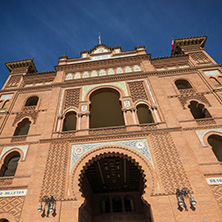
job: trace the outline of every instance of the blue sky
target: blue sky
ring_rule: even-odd
[[[98,33],[101,33],[102,43],[112,47],[116,45],[122,46],[122,50],[127,50],[134,49],[136,45],[145,45],[147,51],[152,57],[169,56],[171,47],[171,38],[179,38],[203,35],[208,35],[208,39],[205,46],[206,51],[220,64],[222,61],[221,51],[222,47],[222,14],[221,12],[222,4],[221,0],[146,0],[84,0],[83,1],[71,0],[0,0],[0,88],[8,77],[8,71],[3,62],[21,60],[35,57],[34,61],[39,72],[54,70],[54,65],[57,65],[58,57],[66,54],[70,58],[80,56],[80,51],[92,49],[98,42]]]

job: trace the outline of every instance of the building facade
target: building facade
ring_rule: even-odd
[[[204,48],[207,37],[202,36],[174,40],[171,57],[151,58],[151,54],[146,53],[144,46],[137,46],[135,50],[124,51],[118,46],[111,48],[103,44],[98,44],[90,51],[84,50],[79,58],[60,57],[54,71],[38,73],[32,59],[5,63],[9,71],[9,76],[0,93],[0,222],[28,222],[33,221],[76,222],[177,222],[218,222],[222,221],[222,69],[207,53]]]

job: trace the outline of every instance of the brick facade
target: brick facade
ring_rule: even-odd
[[[118,47],[111,48],[102,44],[97,45],[90,51],[83,51],[80,58],[60,57],[55,71],[38,73],[32,59],[5,63],[10,72],[7,80],[0,93],[0,162],[1,172],[10,152],[18,152],[20,156],[15,176],[0,176],[0,220],[28,222],[32,221],[93,222],[107,221],[136,222],[148,221],[159,222],[217,222],[222,221],[222,181],[222,164],[216,157],[207,138],[212,135],[222,137],[222,68],[203,50],[207,36],[176,39],[171,56],[152,59],[143,46],[138,46],[133,50],[124,52]],[[90,125],[92,102],[91,95],[105,91],[115,92],[118,97],[125,125],[101,127],[97,128]],[[93,174],[95,182],[101,180],[101,189],[105,189],[107,185],[123,180],[122,189],[118,190],[118,186],[112,191],[105,193],[111,199],[118,196],[123,203],[130,195],[134,200],[134,210],[127,213],[127,206],[123,207],[123,211],[116,213],[112,203],[110,212],[102,214],[100,206],[104,191],[96,193],[96,183],[89,179]],[[178,209],[176,189],[188,188],[197,203],[194,209],[190,207],[189,198],[184,198],[189,211]],[[36,210],[44,196],[54,197],[56,201],[56,211],[49,214],[48,220]],[[146,106],[152,116],[154,122],[139,124],[139,104]],[[76,123],[75,130],[63,131],[68,112],[75,113]],[[203,112],[208,111],[206,118],[194,118],[190,107],[194,102]],[[22,135],[13,133],[26,118],[30,123],[28,134]],[[177,80],[189,82],[190,86],[186,89],[178,88],[175,83]],[[26,107],[26,101],[31,97],[38,97],[37,103]],[[139,189],[132,191],[128,187],[135,185],[139,177]],[[15,193],[21,189],[24,194]],[[99,164],[103,164],[102,170]]]

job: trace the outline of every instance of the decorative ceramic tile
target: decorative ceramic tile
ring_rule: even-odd
[[[91,77],[93,77],[97,76],[97,70],[96,72],[95,70],[91,72]]]
[[[13,94],[9,94],[5,95],[2,95],[0,99],[1,100],[7,100],[12,98],[13,96]]]
[[[140,66],[136,65],[133,67],[134,71],[141,71],[141,70]]]
[[[131,67],[127,66],[125,68],[125,72],[128,73],[128,72],[132,72],[132,71]]]
[[[80,144],[76,145],[72,145],[71,150],[71,151],[70,171],[69,171],[70,173],[72,169],[77,160],[84,154],[93,149],[97,147],[103,146],[116,145],[121,145],[129,147],[139,152],[147,158],[153,167],[154,169],[154,166],[148,144],[146,139],[139,139],[135,140],[131,140],[115,141],[98,143]]]
[[[110,68],[109,70],[108,68],[108,75],[110,75],[115,74],[114,69]]]
[[[124,101],[124,107],[130,107],[130,105],[131,105],[129,100],[125,100],[127,101]]]
[[[83,105],[82,104],[81,109],[82,112],[87,111],[87,105]]]
[[[117,68],[116,72],[117,74],[122,73],[123,73],[123,72],[122,68],[118,67],[120,68]]]
[[[72,73],[70,73],[66,75],[66,80],[74,79],[73,78],[73,77]]]
[[[81,78],[81,74],[79,72],[75,74],[75,79],[77,79]]]
[[[82,76],[84,78],[88,78],[89,77],[89,73],[88,72],[84,72]]]
[[[206,71],[204,72],[206,76],[216,76],[222,74],[217,70],[212,70],[210,71]]]
[[[0,158],[1,159],[4,154],[9,151],[16,148],[21,150],[23,153],[23,157],[22,161],[24,161],[26,157],[27,152],[29,145],[21,145],[19,146],[10,146],[4,147],[1,153]]]
[[[214,129],[209,129],[197,130],[195,131],[197,135],[199,138],[199,139],[201,142],[203,146],[207,146],[206,145],[203,140],[204,137],[206,133],[211,132],[218,132],[222,133],[222,128],[212,128]]]

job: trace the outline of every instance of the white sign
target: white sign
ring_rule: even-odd
[[[27,189],[18,189],[16,190],[0,190],[0,199],[1,197],[5,197],[20,196],[25,196],[27,192]]]
[[[211,185],[215,185],[222,184],[222,177],[212,177],[210,178],[206,178],[208,184]]]
[[[100,56],[92,56],[92,60],[98,60],[103,59],[107,59],[111,57],[111,55],[104,55]]]

